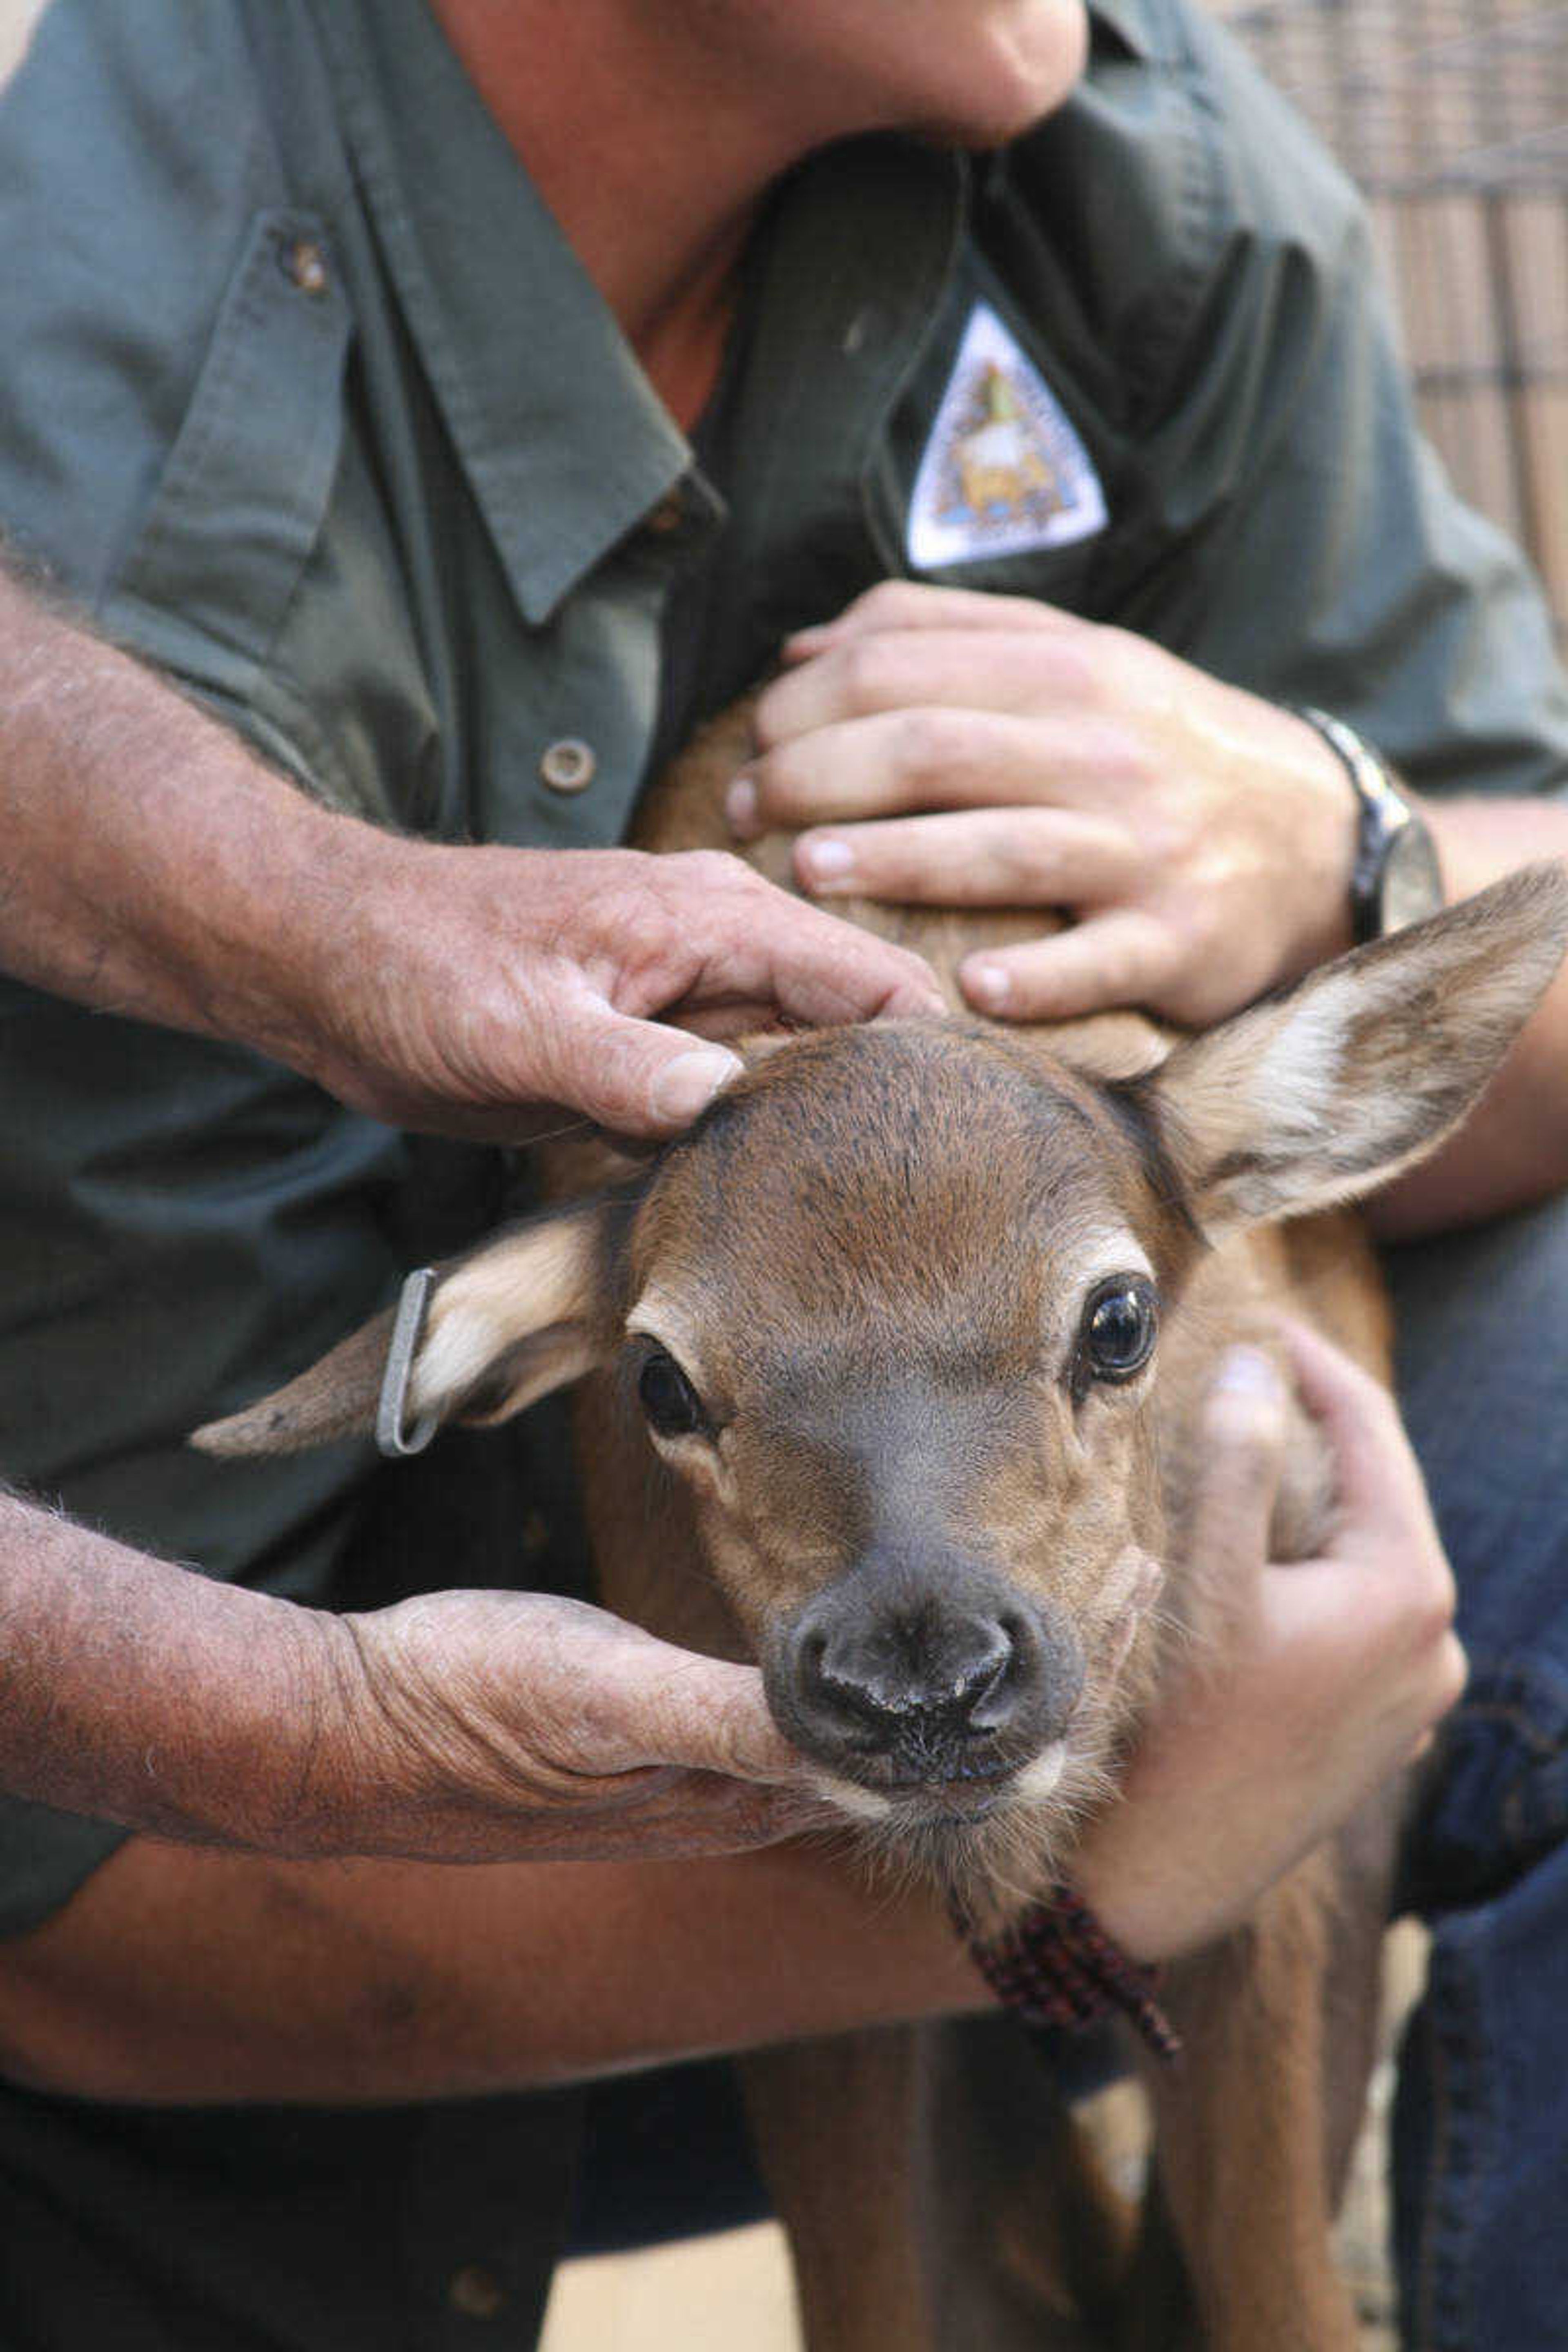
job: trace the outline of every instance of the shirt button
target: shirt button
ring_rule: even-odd
[[[596,770],[596,757],[590,745],[579,739],[563,738],[551,744],[542,755],[539,771],[542,781],[550,790],[562,794],[574,794],[585,789],[592,782]]]
[[[645,519],[647,530],[661,536],[668,536],[679,530],[686,519],[686,505],[682,490],[678,486],[668,491],[648,512]]]
[[[329,289],[329,273],[325,255],[320,244],[307,237],[291,240],[283,247],[281,258],[285,275],[299,290],[311,296],[320,296]]]
[[[482,2264],[469,2263],[459,2268],[449,2280],[447,2292],[449,2305],[462,2315],[479,2320],[494,2319],[505,2308],[508,2299],[505,2286],[494,2272]]]

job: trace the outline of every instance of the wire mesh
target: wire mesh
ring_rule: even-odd
[[[1294,98],[1370,194],[1397,196],[1450,190],[1560,193],[1568,182],[1568,7],[1542,7],[1534,0],[1288,0],[1229,11],[1231,22],[1273,79]]]
[[[1220,10],[1265,70],[1304,112],[1368,194],[1386,268],[1397,292],[1423,423],[1465,494],[1523,542],[1544,578],[1563,642],[1568,643],[1568,6],[1542,6],[1538,0],[1266,0]]]

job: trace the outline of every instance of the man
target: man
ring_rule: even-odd
[[[1095,12],[1090,79],[1069,104],[1086,26],[1072,0],[989,5],[443,6],[440,24],[397,5],[55,12],[0,125],[6,521],[16,542],[330,805],[416,830],[571,849],[551,871],[376,835],[163,735],[121,740],[121,789],[41,829],[65,911],[31,974],[90,997],[98,979],[58,942],[93,932],[120,1002],[266,1049],[347,1103],[424,1126],[514,1100],[531,961],[587,972],[613,998],[620,879],[585,853],[614,835],[651,758],[763,667],[787,632],[851,609],[772,692],[742,824],[794,800],[878,887],[980,896],[1018,897],[1016,843],[1044,900],[1100,908],[1112,992],[1209,1015],[1342,941],[1356,810],[1333,751],[1306,723],[1097,622],[1111,618],[1268,695],[1346,713],[1423,781],[1531,792],[1561,774],[1568,720],[1529,590],[1419,468],[1360,270],[1355,218],[1337,183],[1202,25],[1153,0]],[[313,2115],[149,2116],[142,2101],[447,2097],[975,1996],[915,1911],[868,1950],[854,1892],[789,1847],[658,1879],[657,1864],[442,1879],[381,1864],[343,1876],[180,1853],[16,1813],[1,2029],[16,2073],[97,2105],[16,2095],[2,2118],[18,2249],[125,2342],[309,2340],[328,2306],[340,2341],[462,2332],[442,2286],[480,2248],[529,2303],[568,2120],[541,2104]],[[405,1141],[251,1054],[19,995],[7,1008],[8,1094],[18,1128],[5,1384],[14,1469],[144,1541],[342,1605],[488,1555],[499,1581],[549,1581],[551,1444],[406,1475],[378,1506],[356,1456],[221,1474],[180,1450],[183,1429],[291,1369],[374,1303],[394,1272],[496,1213],[495,1159]],[[1520,1198],[1561,1172],[1521,1091],[1559,1034],[1560,995],[1520,1053],[1484,1165]],[[1521,805],[1447,823],[1451,886],[1558,842],[1558,813]],[[943,453],[1009,424],[970,459],[1039,455],[1014,507],[952,519]],[[1051,604],[1044,613],[850,600],[901,569]],[[1082,1000],[1081,943],[1009,969],[995,1011]],[[920,834],[844,830],[963,790]],[[1000,163],[968,171],[948,143],[1005,140],[1059,108]],[[698,982],[676,959],[639,1002],[657,1011]],[[1092,770],[1118,787],[1113,815],[1069,799]],[[1475,2270],[1436,2299],[1450,2332],[1477,2290]]]

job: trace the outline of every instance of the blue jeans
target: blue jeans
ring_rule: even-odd
[[[1395,2117],[1395,2227],[1405,2352],[1549,2352],[1568,2343],[1568,1200],[1467,1234],[1388,1253],[1398,1318],[1401,1398],[1459,1585],[1459,1629],[1471,1662],[1467,1694],[1443,1732],[1405,1849],[1401,1896],[1433,1929],[1430,1982],[1405,2036]]]

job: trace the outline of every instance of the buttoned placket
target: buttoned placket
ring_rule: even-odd
[[[723,520],[723,506],[696,469],[691,450],[647,383],[618,326],[418,0],[316,8],[360,175],[408,325],[512,599],[526,657],[519,665],[466,814],[485,837],[562,847],[605,843],[622,832],[642,780],[658,709],[661,619],[674,582]],[[437,208],[414,203],[408,193],[447,173],[454,149],[463,156],[465,202]],[[516,305],[496,304],[497,286],[516,286]]]

